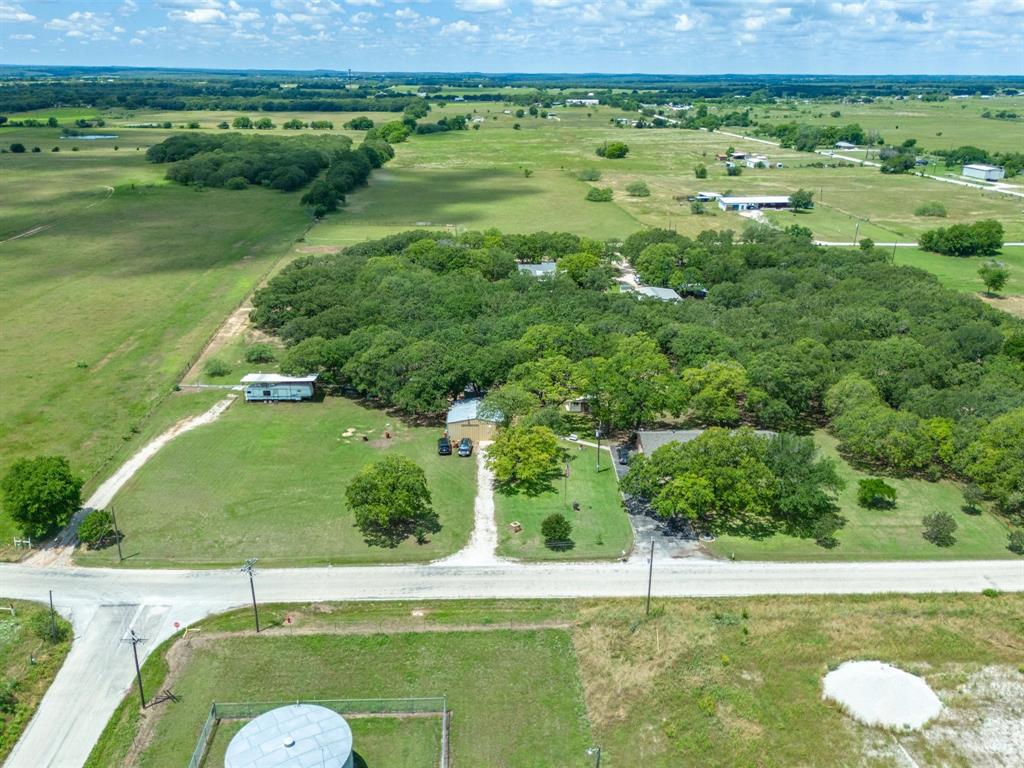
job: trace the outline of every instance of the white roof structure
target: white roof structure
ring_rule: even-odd
[[[498,414],[493,417],[485,417],[478,415],[479,406],[482,402],[482,398],[468,398],[462,400],[456,401],[451,407],[448,412],[446,420],[446,424],[458,423],[473,420],[477,420],[497,423],[502,420],[502,416]]]
[[[765,195],[761,196],[724,196],[719,199],[724,205],[752,204],[788,204],[790,200],[790,196],[780,196]]]
[[[665,301],[677,301],[683,299],[675,290],[668,288],[648,286],[637,286],[632,290],[640,295]]]
[[[535,277],[549,276],[555,274],[557,267],[556,262],[550,261],[534,264],[517,264],[518,271],[528,273]]]
[[[313,383],[317,380],[319,374],[311,374],[300,377],[292,377],[271,373],[253,373],[245,375],[241,380],[241,383],[246,384],[254,383],[273,384],[290,384]]]
[[[962,169],[970,169],[980,171],[1001,171],[1004,169],[1002,167],[985,164],[965,164]]]
[[[224,760],[224,768],[352,768],[353,737],[349,725],[341,715],[322,706],[307,704],[295,704],[276,708],[250,721],[233,738],[227,748]]]

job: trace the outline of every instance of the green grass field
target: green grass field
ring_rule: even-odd
[[[955,257],[922,251],[918,249],[901,248],[896,250],[895,264],[913,266],[935,274],[944,286],[969,293],[977,293],[985,289],[976,271],[989,259],[985,257]],[[1004,247],[996,259],[1005,263],[1010,271],[1009,281],[1001,293],[1009,295],[1024,295],[1024,247]]]
[[[475,491],[475,462],[436,455],[436,441],[441,428],[407,426],[392,416],[338,397],[319,402],[267,404],[235,402],[218,421],[187,433],[168,444],[128,482],[113,502],[125,537],[126,567],[221,566],[255,556],[270,565],[296,565],[426,561],[451,553],[467,542],[472,522]],[[422,546],[409,540],[395,549],[368,548],[345,505],[344,488],[362,465],[380,458],[392,451],[414,459],[425,471],[443,529]],[[91,565],[116,565],[116,553],[109,548],[98,552],[80,551],[78,561]]]
[[[63,618],[57,617],[59,629],[65,636],[55,644],[40,636],[37,627],[41,625],[45,632],[49,627],[49,608],[43,604],[0,598],[4,608],[0,615],[0,705],[0,760],[6,758],[29,722],[39,703],[62,664],[71,646],[71,626]],[[7,611],[8,606],[14,609],[14,615]]]
[[[529,766],[551,765],[585,767],[589,733],[571,638],[565,630],[494,631],[341,635],[230,637],[197,648],[173,688],[182,701],[161,711],[151,742],[139,758],[140,767],[178,766],[190,752],[212,701],[281,701],[304,699],[446,696],[452,713],[451,750],[454,765]],[[368,768],[387,768],[437,764],[424,759],[427,747],[437,749],[437,720],[378,721],[352,719],[355,749],[365,760]],[[114,759],[92,761],[95,766],[120,764]],[[419,762],[405,762],[407,755]],[[396,740],[415,742],[405,746]]]
[[[140,153],[90,147],[87,151],[0,156],[0,172],[13,205],[0,212],[0,240],[42,226],[36,234],[0,243],[0,282],[5,286],[5,301],[0,313],[0,354],[11,373],[0,402],[0,472],[16,458],[47,453],[65,454],[79,474],[89,479],[142,427],[149,413],[169,391],[223,319],[277,261],[286,255],[308,220],[295,197],[256,189],[240,194],[167,185],[159,180],[163,170],[145,163]],[[9,520],[0,514],[0,546],[7,547],[14,532]]]
[[[210,619],[177,656],[179,673],[169,679],[164,648],[148,660],[142,672],[151,688],[170,687],[182,700],[150,711],[156,726],[138,764],[150,768],[179,764],[192,748],[211,701],[446,694],[452,714],[452,766],[591,766],[584,752],[591,743],[602,746],[603,765],[663,768],[683,766],[762,766],[766,768],[900,765],[902,750],[920,765],[980,765],[964,745],[986,743],[982,724],[1011,723],[1015,711],[1009,699],[1024,683],[1020,643],[1024,597],[1014,594],[970,595],[771,597],[656,601],[645,618],[642,600],[533,601],[465,601],[273,606],[268,612],[295,617],[294,630],[278,625],[256,637],[244,629],[250,617],[245,609]],[[821,677],[842,661],[879,658],[925,678],[947,707],[935,726],[914,734],[860,726],[821,696]],[[138,704],[130,692],[108,725],[88,764],[91,768],[119,767],[137,729]],[[1002,682],[1003,695],[971,690],[982,669]],[[353,725],[359,754],[376,743],[361,722]],[[560,623],[545,630],[523,624],[531,617]],[[395,735],[410,739],[403,723]]]
[[[896,508],[888,510],[870,510],[862,508],[856,503],[857,481],[872,475],[856,470],[837,453],[835,439],[823,432],[817,432],[815,437],[820,454],[837,460],[840,475],[846,482],[846,487],[839,495],[840,512],[848,521],[836,536],[841,544],[832,550],[820,548],[813,540],[777,535],[762,541],[732,536],[723,536],[709,546],[715,554],[725,557],[732,555],[741,560],[777,560],[800,561],[966,559],[1019,558],[1006,548],[1008,529],[1003,522],[987,511],[973,516],[962,511],[963,498],[960,486],[948,481],[932,482],[916,479],[885,479],[898,490]],[[939,511],[951,513],[958,524],[955,544],[950,547],[938,547],[922,538],[922,516]]]
[[[565,441],[563,445],[569,452],[569,478],[556,480],[548,492],[534,497],[495,491],[495,511],[499,538],[498,555],[531,560],[583,560],[616,558],[632,548],[633,538],[631,525],[622,505],[611,457],[605,451],[601,451],[601,470],[597,471],[596,449]],[[564,515],[573,526],[572,538],[574,545],[570,550],[556,551],[545,546],[540,532],[542,520],[556,512]],[[519,522],[524,529],[516,534],[510,527],[511,522]],[[573,501],[579,503],[579,511],[572,510]]]

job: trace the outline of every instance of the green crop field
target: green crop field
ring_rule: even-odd
[[[40,701],[59,670],[71,646],[71,626],[64,618],[57,617],[59,630],[58,641],[52,644],[45,635],[49,630],[49,609],[43,604],[0,598],[5,610],[0,616],[0,761],[5,759],[30,721]]]
[[[495,491],[495,511],[499,534],[498,555],[534,560],[579,560],[617,558],[632,547],[633,539],[631,526],[622,505],[611,456],[605,451],[601,451],[601,469],[597,470],[596,448],[565,442],[564,446],[569,452],[569,477],[554,481],[550,490],[538,496],[529,496]],[[556,551],[545,547],[540,531],[542,521],[552,513],[562,513],[573,526],[571,549]],[[520,523],[522,531],[515,533],[510,526],[514,522]],[[579,504],[578,511],[573,509],[574,502]]]
[[[267,606],[273,625],[256,638],[247,627],[250,616],[243,610],[203,622],[204,631],[177,645],[174,675],[168,673],[166,645],[147,661],[142,673],[151,689],[171,688],[181,699],[150,711],[151,729],[138,764],[153,767],[179,765],[192,748],[211,701],[286,700],[340,697],[446,695],[452,713],[451,766],[591,766],[585,750],[592,744],[602,746],[603,766],[780,766],[892,765],[909,756],[920,765],[984,765],[998,747],[985,737],[983,723],[1013,727],[1006,692],[1020,690],[1022,595],[993,595],[771,597],[712,599],[655,599],[650,616],[644,616],[643,600],[406,602]],[[861,726],[821,696],[821,677],[845,660],[880,659],[922,676],[946,706],[936,722],[917,733]],[[137,700],[129,692],[87,763],[90,768],[119,767],[133,740],[139,719]],[[354,721],[355,747],[370,768],[409,764],[368,752],[378,744],[364,722]],[[424,741],[398,725],[395,739]],[[279,623],[286,612],[294,622],[287,627]]]
[[[126,567],[172,566],[215,567],[257,556],[267,564],[286,565],[370,562],[427,561],[453,552],[467,541],[472,523],[476,462],[436,455],[436,440],[442,428],[413,427],[388,414],[362,407],[343,398],[328,398],[321,402],[268,404],[235,402],[218,421],[186,433],[168,444],[126,484],[113,503],[125,535]],[[426,471],[434,505],[444,528],[423,546],[409,540],[393,550],[366,546],[345,505],[344,488],[362,465],[380,458],[392,451],[413,459]],[[79,561],[93,565],[116,565],[116,553],[109,548],[98,552],[79,551]]]
[[[830,550],[820,548],[813,540],[777,535],[762,541],[732,536],[722,536],[710,546],[718,556],[749,560],[896,560],[1019,558],[1007,549],[1008,527],[991,513],[969,514],[963,511],[963,496],[959,486],[948,481],[930,482],[918,479],[884,479],[898,490],[896,508],[887,510],[871,510],[860,507],[856,502],[857,480],[873,476],[854,468],[837,453],[835,439],[823,432],[818,432],[815,436],[820,454],[837,460],[840,475],[847,483],[838,500],[841,515],[847,519],[846,525],[835,535],[840,545]],[[949,512],[957,522],[956,543],[950,547],[937,547],[923,538],[922,516],[940,511]]]

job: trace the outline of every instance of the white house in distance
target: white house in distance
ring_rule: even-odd
[[[724,211],[739,211],[769,209],[784,209],[790,207],[790,196],[779,196],[763,195],[761,196],[724,196],[718,199],[719,208]]]
[[[837,141],[834,146],[836,149],[843,150],[857,150],[857,145],[853,143],[846,141]]]
[[[576,99],[566,99],[564,103],[568,106],[597,106],[601,102],[596,98],[578,98]]]
[[[753,155],[746,157],[745,162],[746,167],[751,168],[766,167],[770,167],[769,159],[763,155]]]
[[[291,377],[273,373],[251,373],[241,378],[241,383],[245,385],[244,392],[245,401],[253,402],[298,401],[312,398],[318,374],[312,374],[300,377]]]
[[[623,288],[627,290],[635,293],[642,297],[655,299],[663,301],[679,301],[683,299],[674,289],[649,286],[637,286],[627,283],[623,283]]]
[[[1003,167],[995,166],[984,164],[965,164],[962,169],[962,175],[966,177],[978,179],[986,181],[997,181],[1003,179],[1005,175],[1005,171]]]

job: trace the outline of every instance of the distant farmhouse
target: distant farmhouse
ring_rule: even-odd
[[[245,385],[244,394],[245,400],[252,402],[299,401],[312,398],[318,374],[312,374],[300,377],[292,377],[275,374],[254,373],[243,376],[241,383]]]
[[[790,196],[777,196],[765,195],[763,196],[724,196],[718,199],[719,208],[724,211],[739,211],[769,209],[784,209],[790,207]]]
[[[568,106],[597,106],[601,102],[596,98],[579,98],[577,99],[566,99],[564,103]]]
[[[836,149],[843,150],[857,150],[857,145],[853,143],[846,141],[837,141],[834,146]]]
[[[479,408],[482,402],[482,398],[468,398],[455,402],[448,411],[446,422],[447,433],[451,441],[455,443],[467,437],[475,442],[494,439],[501,418],[499,414],[494,417],[484,417],[479,415]]]
[[[555,275],[557,270],[557,263],[552,261],[550,262],[541,262],[536,264],[522,263],[517,265],[518,272],[526,273],[538,278],[551,277]]]
[[[1005,175],[1005,169],[1002,167],[983,164],[968,164],[963,166],[962,171],[962,176],[988,181],[997,181],[1003,179]]]

